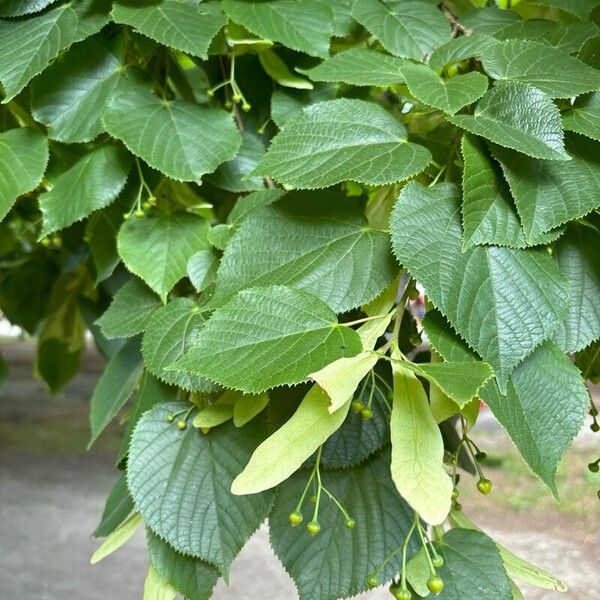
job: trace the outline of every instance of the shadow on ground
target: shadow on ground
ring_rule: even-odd
[[[87,415],[90,392],[102,368],[102,360],[90,351],[83,370],[61,395],[52,398],[31,374],[33,355],[32,346],[26,342],[2,343],[3,354],[12,367],[10,379],[0,393],[0,597],[9,600],[139,600],[147,567],[143,536],[139,533],[123,549],[92,567],[88,559],[98,543],[90,537],[100,516],[106,495],[117,477],[112,465],[120,442],[116,427],[107,432],[89,454],[84,451],[88,436]],[[493,419],[485,416],[475,438],[491,454],[487,472],[495,485],[491,499],[479,496],[472,485],[464,485],[461,500],[468,515],[510,549],[552,571],[570,586],[566,594],[525,588],[525,597],[534,600],[600,600],[598,577],[600,573],[600,505],[594,492],[600,487],[600,478],[586,471],[586,464],[600,455],[600,438],[584,431],[561,467],[559,479],[562,502],[559,506],[526,469]],[[261,530],[245,547],[233,567],[229,589],[219,582],[214,600],[292,600],[297,597],[294,587],[270,551],[265,530]],[[392,597],[382,589],[360,596],[365,600],[388,600]]]

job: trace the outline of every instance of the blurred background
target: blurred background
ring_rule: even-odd
[[[117,478],[114,462],[120,441],[117,424],[107,431],[89,453],[84,451],[89,437],[88,404],[95,382],[103,368],[103,359],[89,346],[81,370],[61,394],[51,397],[43,384],[31,375],[36,346],[0,319],[0,350],[10,368],[9,378],[0,390],[0,598],[8,600],[133,600],[141,598],[147,563],[143,534],[140,530],[122,549],[92,567],[88,560],[99,543],[90,536],[101,516],[105,498]],[[561,466],[559,476],[560,504],[530,473],[505,434],[488,410],[484,408],[472,437],[487,454],[486,474],[495,483],[491,497],[481,497],[469,475],[462,476],[461,502],[467,515],[508,548],[554,573],[570,587],[566,594],[523,587],[525,598],[537,600],[600,600],[600,501],[596,493],[600,488],[600,474],[588,471],[587,464],[600,456],[600,435],[591,433],[588,421]],[[266,531],[261,530],[246,546],[232,568],[230,589],[219,582],[215,600],[292,600],[297,597],[294,586],[269,549]],[[359,597],[365,600],[380,600],[392,598],[384,588]],[[600,388],[592,391],[600,401]]]

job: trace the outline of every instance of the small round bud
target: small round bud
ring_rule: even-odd
[[[345,527],[349,529],[353,529],[356,525],[356,521],[354,518],[350,517],[346,519],[345,519],[344,523]]]
[[[129,220],[130,218],[130,213],[123,213],[123,219],[125,220]]]
[[[412,334],[409,339],[410,343],[414,346],[418,346],[422,344],[422,340],[421,336],[417,334]]]
[[[354,400],[351,405],[352,409],[356,414],[361,413],[364,408],[365,408],[363,404],[359,401],[358,400]]]
[[[453,506],[454,510],[459,511],[463,510],[462,509],[462,504],[458,502],[455,502]]]
[[[589,471],[590,471],[593,473],[598,473],[600,470],[600,466],[597,461],[593,463],[590,463],[588,466]]]
[[[427,584],[428,589],[434,594],[438,594],[442,592],[444,588],[444,583],[440,576],[434,575],[428,579]]]
[[[372,589],[378,587],[380,584],[378,577],[374,574],[370,574],[367,576],[366,583],[367,581],[367,586]]]
[[[460,493],[458,489],[456,488],[454,488],[451,496],[452,500],[456,500],[459,496]]]
[[[369,420],[373,418],[373,412],[370,408],[366,407],[362,409],[361,414],[362,418],[366,420]]]
[[[475,454],[475,458],[478,462],[482,462],[487,459],[487,454],[484,452],[480,451]]]
[[[168,414],[166,418],[166,420],[170,423],[172,423],[174,421],[174,417],[175,418],[173,414]]]
[[[316,535],[320,532],[321,528],[319,523],[316,521],[312,521],[307,524],[306,528],[309,534],[312,535]]]
[[[142,204],[142,208],[145,210],[148,210],[151,206],[149,202],[148,201],[144,201]]]
[[[240,94],[238,93],[234,93],[232,96],[232,101],[237,104],[238,103],[242,101],[242,98]]]
[[[142,218],[144,215],[144,211],[140,209],[137,209],[134,214],[138,218]]]
[[[233,104],[229,99],[224,102],[224,104],[225,108],[229,110],[230,109],[232,108]]]
[[[600,424],[597,423],[597,422],[593,422],[595,423],[592,423],[591,427],[590,427],[593,432],[597,432],[600,431]]]
[[[479,492],[485,495],[489,495],[492,490],[492,482],[489,480],[485,478],[481,478],[477,483],[477,488]]]
[[[411,592],[407,589],[403,589],[399,586],[392,585],[389,589],[391,593],[396,600],[411,600],[412,596]]]
[[[591,416],[596,417],[599,415],[598,410],[595,405],[591,407],[589,412]]]
[[[303,516],[300,512],[296,511],[294,511],[289,514],[288,518],[290,525],[294,526],[294,527],[300,524],[303,520]]]
[[[243,103],[242,106],[242,110],[245,112],[249,112],[251,109],[251,105],[248,103]]]
[[[211,89],[208,89],[206,93],[209,98],[212,98],[214,96],[215,90]]]
[[[433,557],[432,563],[435,568],[440,568],[444,565],[444,560],[442,556],[438,555],[437,555]]]
[[[310,496],[309,500],[312,504],[316,504],[318,500],[318,496],[315,494],[314,494]]]
[[[186,423],[184,420],[181,420],[177,421],[176,425],[179,430],[184,430],[186,427]]]

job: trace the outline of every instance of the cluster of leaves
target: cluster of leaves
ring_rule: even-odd
[[[600,9],[598,0],[204,0],[1,0],[0,5],[0,308],[8,320],[39,338],[35,371],[56,392],[78,371],[88,329],[108,362],[91,400],[91,444],[127,404],[117,480],[95,535],[107,538],[92,559],[98,560],[124,543],[142,522],[146,528],[150,562],[144,597],[207,599],[250,535],[268,518],[273,549],[297,586],[301,600],[336,600],[392,579],[391,593],[400,600],[437,593],[446,600],[522,599],[513,579],[560,591],[563,584],[499,546],[459,512],[457,467],[478,474],[480,492],[492,489],[479,464],[482,455],[468,435],[484,399],[533,471],[557,494],[555,476],[559,461],[582,425],[591,402],[584,381],[600,379]]]

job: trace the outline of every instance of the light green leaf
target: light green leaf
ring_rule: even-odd
[[[229,114],[224,110],[204,107],[193,103],[177,100],[162,100],[153,94],[149,86],[137,79],[128,78],[121,81],[102,117],[105,128],[111,135],[123,141],[130,151],[137,155],[150,165],[174,179],[181,181],[197,181],[205,174],[213,172],[220,164],[233,158],[241,146],[241,136]]]
[[[242,427],[248,423],[264,410],[270,401],[268,394],[265,392],[257,395],[238,394],[238,396],[234,406],[233,419],[234,425],[237,427]]]
[[[469,402],[477,397],[480,389],[493,375],[492,370],[488,364],[483,362],[449,362],[413,363],[406,361],[402,361],[401,366],[417,375],[426,379],[432,383],[453,400],[460,409],[464,408]]]
[[[16,17],[28,14],[39,12],[57,0],[4,0],[0,6],[0,17]]]
[[[452,123],[470,132],[533,157],[551,160],[570,160],[565,150],[563,140],[563,133],[558,110],[549,98],[539,90],[529,85],[515,82],[499,83],[487,92],[476,106],[473,115],[458,115],[448,118]]]
[[[449,23],[440,10],[430,2],[407,0],[398,1],[386,0],[361,0],[354,3],[352,11],[353,17],[376,37],[387,51],[397,56],[415,59],[421,61],[436,48],[450,39],[451,29]]]
[[[137,529],[142,522],[142,519],[139,513],[135,513],[111,533],[106,538],[99,548],[93,554],[90,561],[91,564],[95,564],[104,558],[117,550],[127,542],[135,533]]]
[[[587,92],[595,91],[600,85],[600,71],[589,66],[565,52],[531,40],[508,40],[490,46],[482,56],[483,67],[492,78],[499,80],[508,80],[525,83],[535,87],[553,98],[567,98]]]
[[[410,64],[402,67],[402,73],[405,78],[410,93],[422,103],[439,109],[448,114],[454,114],[465,106],[473,103],[483,96],[488,87],[488,80],[486,76],[477,72],[471,72],[444,80],[427,65]]]
[[[95,139],[103,130],[101,116],[104,109],[115,92],[120,79],[127,71],[122,64],[124,50],[121,39],[111,47],[92,37],[68,52],[63,59],[55,62],[34,81],[32,88],[32,114],[35,119],[48,127],[49,138],[68,143],[85,142]]]
[[[584,226],[573,224],[567,228],[567,233],[558,243],[555,248],[555,254],[559,267],[569,282],[570,288],[570,300],[569,309],[563,322],[553,337],[553,341],[566,353],[572,353],[583,349],[600,337],[600,251],[600,236],[598,231]]]
[[[564,129],[582,134],[595,140],[600,141],[600,92],[595,92],[594,94],[583,96],[577,99],[571,110],[563,114],[563,125]]]
[[[332,492],[357,522],[353,530],[344,527],[344,519],[333,503],[322,499],[318,518],[322,529],[318,536],[310,537],[302,526],[290,528],[287,516],[300,497],[309,474],[301,471],[280,487],[275,507],[269,521],[270,540],[276,554],[296,584],[300,600],[330,600],[350,597],[367,590],[366,578],[395,550],[401,545],[413,521],[413,512],[400,496],[390,478],[388,450],[350,470],[331,471],[323,474],[323,485]],[[383,568],[380,577],[381,581],[387,581],[398,572],[400,557],[396,554]],[[306,521],[314,508],[307,499],[303,508]],[[414,537],[408,548],[409,558],[418,548]]]
[[[592,9],[598,5],[597,0],[530,0],[535,4],[554,7],[569,13],[573,14],[581,19],[587,19]]]
[[[163,0],[159,3],[151,2],[131,3],[126,0],[117,0],[114,5],[112,11],[113,20],[118,23],[129,25],[139,32],[163,45],[171,47],[191,55],[206,59],[208,55],[208,49],[212,40],[227,21],[216,2],[200,2],[196,0]]]
[[[561,592],[567,591],[567,587],[552,575],[539,567],[528,562],[516,555],[494,540],[495,545],[498,549],[508,575],[513,578],[533,586],[544,589],[549,589]],[[481,530],[463,514],[465,512],[452,511],[450,514],[450,521],[457,527],[479,531]]]
[[[208,391],[212,386],[207,380],[194,374],[171,370],[167,369],[172,363],[180,359],[195,343],[199,333],[205,324],[205,318],[194,301],[187,298],[177,298],[157,310],[148,318],[142,344],[142,351],[146,368],[163,381],[188,390]]]
[[[469,58],[479,58],[489,46],[497,42],[491,37],[484,34],[476,33],[471,35],[452,38],[433,52],[430,57],[429,64],[431,68],[438,69],[443,67],[448,64],[465,60]]]
[[[338,324],[335,313],[317,297],[304,291],[282,286],[252,288],[239,292],[225,305],[214,313],[197,336],[192,348],[173,367],[187,372],[204,376],[222,385],[250,393],[258,393],[276,385],[300,383],[311,373],[344,356],[354,356],[361,351],[360,338],[354,330]]]
[[[540,235],[569,221],[583,216],[600,206],[600,199],[597,192],[600,181],[600,143],[579,136],[569,135],[566,146],[572,157],[572,161],[548,161],[534,160],[498,147],[492,149],[495,157],[499,162],[510,187],[527,240],[536,240]]]
[[[441,433],[431,412],[427,396],[423,387],[415,375],[395,360],[392,364],[394,383],[394,395],[390,425],[392,448],[391,470],[392,478],[400,494],[413,509],[429,524],[438,525],[445,520],[450,510],[453,483],[443,467],[444,447]]]
[[[100,434],[115,416],[129,398],[138,384],[142,371],[142,366],[139,345],[139,340],[134,338],[125,345],[111,358],[96,385],[90,403],[90,415],[91,437],[88,444],[88,448],[92,445]]]
[[[310,55],[322,57],[327,56],[329,49],[329,41],[333,33],[333,13],[327,2],[318,0],[312,2],[309,8],[300,0],[269,0],[258,2],[251,0],[223,0],[222,5],[224,10],[232,20],[241,25],[256,35]]]
[[[218,260],[215,254],[212,250],[200,250],[190,257],[187,264],[187,275],[197,292],[201,292],[214,282],[215,277],[218,265]]]
[[[233,418],[234,410],[234,406],[237,398],[241,393],[235,390],[226,390],[217,400],[205,408],[199,411],[195,416],[193,422],[193,426],[197,428],[208,429],[215,427],[224,423]]]
[[[265,71],[271,78],[282,86],[297,89],[312,90],[314,87],[312,83],[306,79],[293,74],[289,69],[284,61],[271,49],[265,49],[258,54],[259,59],[262,66]]]
[[[112,533],[130,514],[134,507],[133,501],[127,488],[126,479],[123,473],[119,478],[110,492],[107,498],[100,523],[92,535],[97,538],[105,537]]]
[[[360,201],[332,192],[309,193],[292,191],[279,201],[260,208],[247,216],[226,247],[218,272],[213,304],[223,303],[238,291],[249,287],[277,284],[304,289],[317,296],[337,312],[343,312],[361,305],[377,296],[394,277],[396,270],[389,246],[389,236],[386,232],[368,227]]]
[[[144,280],[161,298],[164,303],[168,294],[175,284],[186,275],[187,264],[189,260],[197,251],[209,248],[207,237],[209,226],[203,218],[193,214],[180,212],[169,214],[162,213],[156,216],[146,216],[140,219],[132,219],[125,222],[119,231],[117,242],[119,254],[126,266],[130,271]]]
[[[170,403],[158,405],[143,415],[135,429],[130,448],[127,476],[130,491],[147,526],[180,553],[205,560],[217,566],[222,573],[226,573],[231,563],[247,539],[258,527],[269,511],[272,495],[268,493],[241,497],[232,496],[229,490],[232,482],[265,434],[259,427],[246,428],[242,436],[231,424],[213,429],[209,435],[202,434],[189,424],[183,431],[167,420],[168,415],[188,408],[190,404]],[[235,451],[232,451],[231,440],[235,438]]]
[[[21,195],[31,191],[37,187],[41,181],[45,171],[49,156],[47,140],[39,131],[31,128],[18,128],[0,133],[0,221],[2,221],[13,205],[16,199]]]
[[[108,21],[108,2],[103,0],[81,0],[76,3],[68,3],[32,17],[15,21],[0,20],[0,39],[2,39],[2,52],[0,56],[0,81],[3,86],[5,96],[3,102],[5,103],[14,98],[27,84],[31,79],[43,71],[58,54],[76,42],[80,41],[100,30]]]
[[[195,600],[209,600],[212,594],[213,589],[219,577],[219,571],[207,563],[197,559],[191,558],[177,552],[159,537],[147,529],[147,545],[150,562],[160,577],[166,581],[185,597]]]
[[[489,244],[519,248],[548,243],[563,231],[545,233],[538,232],[533,238],[527,240],[507,185],[498,167],[491,158],[483,143],[477,137],[466,134],[462,141],[462,151],[464,164],[463,175],[463,203],[462,207],[463,223],[463,250],[467,250],[475,245]],[[550,164],[572,164],[570,163],[555,163]]]
[[[242,134],[242,144],[238,154],[231,160],[220,165],[214,173],[206,176],[205,180],[222,189],[233,192],[244,192],[264,189],[265,185],[262,177],[245,177],[257,166],[265,151],[264,146],[260,138],[246,130]]]
[[[509,580],[502,561],[499,551],[491,538],[481,532],[469,529],[452,529],[445,533],[437,549],[444,559],[444,564],[438,571],[439,576],[443,579],[445,586],[443,592],[436,597],[442,600],[479,600],[486,598],[497,600],[512,600],[512,594]]]
[[[406,127],[380,106],[360,100],[339,99],[310,106],[288,121],[282,131],[275,136],[267,153],[252,174],[269,176],[283,184],[302,189],[324,188],[346,180],[375,185],[383,185],[404,180],[422,171],[432,159],[429,151],[422,146],[408,142]]]
[[[314,81],[331,82],[340,82],[360,86],[377,86],[384,87],[404,83],[404,78],[400,69],[407,64],[406,60],[367,48],[353,48],[334,55],[315,67],[308,69],[298,69]]]
[[[329,405],[329,397],[318,385],[314,385],[307,394],[292,417],[256,449],[247,465],[234,481],[230,491],[236,495],[254,494],[274,487],[289,478],[343,423],[349,410],[351,398],[331,415],[328,409]]]
[[[116,145],[104,144],[85,154],[71,167],[50,180],[50,191],[43,193],[39,199],[43,220],[43,227],[40,235],[40,239],[58,230],[63,229],[83,219],[93,212],[108,205],[117,197],[124,187],[129,173],[131,162],[129,155]]]
[[[489,247],[477,246],[463,253],[461,249],[462,231],[460,220],[460,198],[454,186],[442,183],[430,189],[412,181],[403,190],[393,212],[391,223],[393,246],[398,259],[425,288],[430,299],[448,318],[454,327],[494,370],[502,389],[505,389],[508,376],[514,367],[520,362],[557,328],[567,309],[568,297],[568,284],[546,251],[537,249],[517,250],[493,246]]]
[[[117,291],[110,306],[96,322],[105,337],[111,339],[122,337],[131,337],[144,331],[151,316],[161,305],[159,299],[138,278],[132,278]]]
[[[555,480],[559,462],[583,424],[589,401],[588,392],[578,370],[557,346],[547,341],[514,370],[508,383],[507,392],[504,396],[493,382],[482,391],[481,396],[505,429],[530,467],[546,484],[557,497],[558,493]]]
[[[144,591],[143,600],[173,600],[177,594],[177,590],[168,583],[162,579],[152,564],[150,563],[144,585]]]

